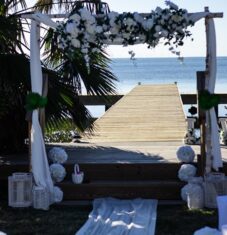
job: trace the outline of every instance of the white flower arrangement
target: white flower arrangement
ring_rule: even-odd
[[[198,144],[200,141],[200,137],[197,136],[195,130],[196,129],[188,129],[188,130],[184,137],[184,143],[190,145]]]
[[[124,13],[120,14],[115,12],[111,12],[106,15],[105,14],[97,16],[93,15],[85,8],[76,9],[65,22],[60,22],[54,33],[57,39],[57,47],[63,50],[66,55],[71,56],[77,49],[84,55],[84,59],[89,63],[89,57],[92,52],[99,52],[108,42],[116,40],[121,41],[124,46],[136,44],[136,42],[147,43],[149,48],[156,46],[161,38],[167,39],[165,45],[169,45],[171,52],[179,56],[181,54],[173,48],[183,45],[183,39],[192,35],[186,28],[195,24],[188,17],[186,9],[179,9],[177,5],[169,1],[165,1],[168,8],[163,9],[158,7],[147,16],[145,17],[136,12],[134,13]],[[171,41],[174,44],[171,46]]]
[[[68,158],[68,156],[66,152],[63,148],[59,147],[54,147],[48,152],[48,156],[51,162],[52,161],[54,163],[58,163],[62,164],[66,162]]]
[[[227,145],[227,132],[222,130],[220,133],[220,143],[224,145]]]
[[[52,178],[54,182],[60,182],[64,180],[62,179],[64,179],[66,175],[66,171],[64,167],[60,164],[56,163],[54,163],[50,165],[50,173]]]
[[[190,178],[195,176],[196,174],[196,169],[197,171],[196,167],[190,164],[183,164],[180,168],[178,172],[178,176],[180,180],[185,181],[186,181],[186,182],[190,180]]]
[[[195,153],[191,146],[182,146],[180,147],[179,147],[176,153],[177,155],[178,160],[181,162],[188,163],[193,162],[195,157]]]

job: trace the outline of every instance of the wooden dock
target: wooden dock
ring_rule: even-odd
[[[94,143],[111,142],[145,142],[182,141],[183,138],[186,131],[186,122],[181,101],[178,90],[177,85],[172,84],[170,85],[139,85],[121,99],[114,105],[100,118],[95,122],[96,128],[94,134],[89,141]]]

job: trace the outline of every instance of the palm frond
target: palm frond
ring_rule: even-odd
[[[57,47],[57,34],[55,34],[53,30],[49,30],[46,36],[45,52],[44,56],[46,57],[45,62],[46,66],[55,70],[67,81],[72,84],[74,84],[74,87],[79,95],[81,86],[83,83],[88,94],[103,96],[112,94],[116,94],[116,88],[115,84],[117,80],[116,76],[113,74],[109,65],[110,60],[102,49],[100,52],[94,52],[90,53],[89,67],[88,67],[83,55],[79,50],[75,50],[73,55],[69,56]]]
[[[21,8],[23,9],[27,7],[27,5],[25,0],[8,0],[4,1],[0,1],[0,15],[5,15],[5,16],[9,14],[12,14],[12,12],[16,12],[20,7],[21,10]]]
[[[75,1],[74,2],[71,0],[37,0],[34,7],[35,10],[38,10],[42,12],[49,13],[53,11],[53,9],[56,9],[61,10],[63,8],[67,11],[72,8],[73,5]]]
[[[12,54],[13,53],[15,54],[19,52],[23,54],[24,48],[24,47],[23,43],[21,39],[24,38],[25,41],[25,37],[23,32],[23,28],[21,20],[16,15],[4,16],[0,15],[0,53],[8,53]]]
[[[49,85],[48,94],[48,104],[46,110],[47,122],[49,126],[57,126],[60,121],[67,119],[72,116],[74,122],[78,129],[78,131],[84,131],[87,127],[91,119],[91,116],[89,112],[80,101],[78,95],[75,91],[74,87],[65,81],[55,72],[51,70],[43,69],[44,73],[48,74],[48,81]],[[0,67],[5,69],[0,69],[0,96],[3,101],[4,98],[4,101],[0,110],[4,108],[5,106],[16,107],[18,106],[24,109],[25,102],[25,98],[27,93],[30,89],[30,70],[29,59],[23,55],[5,54],[0,54]],[[92,124],[89,130],[92,130]],[[6,97],[8,102],[5,102]]]
[[[47,116],[47,127],[55,127],[59,125],[63,121],[69,118],[72,118],[79,132],[83,132],[86,129],[92,132],[93,128],[93,124],[92,126],[91,121],[92,116],[91,115],[85,106],[81,103],[78,95],[75,91],[73,85],[70,85],[55,72],[49,70],[45,70],[48,74],[48,81],[49,85],[48,92],[48,103],[46,108]]]

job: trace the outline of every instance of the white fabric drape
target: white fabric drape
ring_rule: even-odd
[[[219,167],[223,167],[223,163],[222,160],[220,147],[219,136],[217,120],[214,107],[208,111],[206,113],[207,123],[206,134],[207,138],[206,142],[207,144],[206,148],[207,152],[206,160],[206,173],[209,173],[211,171],[211,167],[217,171]],[[216,76],[216,35],[215,30],[214,21],[212,18],[208,20],[207,34],[208,34],[207,42],[208,54],[208,72],[206,75],[206,88],[210,93],[214,93],[215,88]]]
[[[50,175],[49,166],[47,159],[45,145],[43,138],[42,131],[39,122],[39,117],[38,110],[34,110],[32,116],[31,139],[31,158],[32,170],[34,177],[35,182],[37,186],[42,186],[46,188],[50,193],[50,197],[53,198],[53,183]],[[30,55],[30,66],[31,80],[32,92],[38,93],[42,96],[42,86],[43,82],[42,75],[40,57],[40,32],[39,25],[36,21],[32,20],[31,24],[30,47],[31,54]]]

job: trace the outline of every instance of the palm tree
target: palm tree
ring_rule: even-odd
[[[81,93],[81,84],[83,83],[88,94],[94,94],[102,96],[115,93],[115,88],[114,84],[116,77],[109,71],[109,60],[104,51],[97,53],[92,53],[90,60],[90,73],[87,69],[86,63],[80,52],[75,52],[75,56],[71,60],[58,49],[54,47],[52,41],[55,39],[51,38],[53,31],[49,30],[45,39],[46,45],[45,60],[43,60],[43,73],[47,74],[49,87],[48,90],[48,104],[46,108],[46,118],[48,126],[57,126],[63,121],[71,117],[76,125],[78,131],[84,131],[89,125],[88,130],[92,131],[93,127],[92,123],[90,123],[91,117],[90,113],[80,101],[79,96]],[[26,30],[23,26],[23,22],[17,13],[18,7],[25,10],[27,3],[23,0],[11,0],[0,3],[0,103],[0,147],[1,151],[7,150],[20,151],[24,145],[24,140],[27,135],[27,124],[25,120],[26,112],[24,107],[26,95],[30,88],[30,79],[29,56],[25,54],[26,42],[25,34]],[[54,1],[45,0],[39,0],[36,5],[37,8],[47,4],[48,8],[43,8],[44,11],[50,11]],[[63,7],[69,9],[72,4],[67,1],[57,1],[59,8]]]

